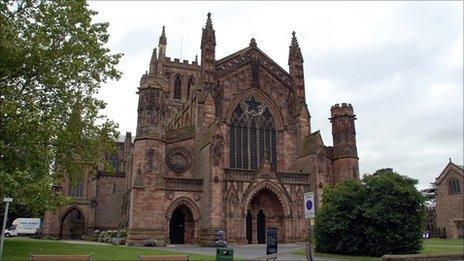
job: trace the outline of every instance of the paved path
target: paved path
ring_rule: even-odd
[[[266,249],[266,245],[262,244],[248,244],[246,245],[230,244],[229,247],[234,249],[234,257],[246,260],[265,260]],[[154,247],[156,248],[176,252],[201,254],[211,256],[216,256],[216,247],[201,247],[197,245],[169,245],[165,247]],[[293,254],[296,250],[306,247],[304,244],[280,244],[278,247],[278,258],[275,260],[289,260],[293,261],[306,260],[305,256]],[[64,242],[74,244],[104,245],[108,245],[110,244],[100,242],[76,240],[61,240]],[[328,260],[332,261],[339,260],[344,260],[324,257],[316,257],[316,260]]]
[[[228,246],[234,249],[234,257],[247,260],[263,260],[266,253],[266,247],[264,244],[248,245],[238,245],[232,244]],[[216,248],[212,247],[202,247],[194,245],[169,245],[166,247],[157,247],[160,249],[170,250],[175,252],[190,253],[200,254],[212,256],[216,256]],[[278,256],[277,260],[290,260],[295,261],[302,260],[306,260],[305,256],[293,254],[293,252],[299,249],[304,248],[304,244],[283,244],[278,246]],[[326,258],[322,259],[316,257],[316,260],[336,260]]]

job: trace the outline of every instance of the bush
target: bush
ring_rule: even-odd
[[[371,175],[365,176],[361,181],[353,180],[342,183],[334,187],[329,187],[324,190],[322,207],[317,212],[314,231],[317,251],[320,252],[356,255],[381,256],[385,254],[395,254],[416,253],[420,251],[422,246],[422,237],[425,221],[425,198],[415,187],[417,181],[396,173],[391,169],[381,169]]]
[[[41,239],[43,236],[42,228],[38,228],[40,229],[37,229],[35,233],[32,235],[31,234],[31,238],[37,239]]]
[[[100,230],[95,230],[91,237],[90,238],[91,241],[98,241],[99,237],[101,233]]]
[[[146,239],[144,242],[144,246],[149,247],[155,247],[156,245],[156,240],[152,238],[148,238],[150,239]]]

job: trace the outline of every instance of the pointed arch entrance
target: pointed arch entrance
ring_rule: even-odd
[[[85,219],[82,213],[78,208],[75,207],[66,212],[66,214],[62,217],[61,221],[60,232],[60,238],[64,238],[81,239],[82,235],[86,234],[85,233]]]
[[[199,224],[199,212],[194,203],[192,203],[189,199],[185,198],[181,198],[172,203],[167,212],[168,226],[169,231],[168,235],[170,244],[193,244],[195,241],[198,228]]]
[[[254,194],[251,198],[247,207],[246,222],[245,221],[246,227],[247,242],[255,244],[265,244],[265,239],[266,227],[277,227],[278,231],[279,241],[284,243],[285,237],[285,230],[286,224],[285,211],[276,193],[265,187]]]
[[[170,221],[170,232],[169,236],[171,244],[189,244],[193,243],[194,233],[194,223],[193,216],[190,210],[184,205],[179,205],[173,212]]]

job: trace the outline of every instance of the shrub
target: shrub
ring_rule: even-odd
[[[156,240],[152,238],[148,238],[150,239],[146,239],[144,242],[144,246],[151,247],[155,247],[156,245]]]
[[[35,233],[32,235],[31,234],[31,238],[40,239],[43,237],[43,233],[41,228],[37,229]]]
[[[415,253],[419,252],[422,246],[422,237],[425,221],[425,198],[415,187],[417,181],[396,173],[391,169],[381,169],[371,175],[365,176],[361,181],[353,180],[342,183],[334,187],[329,187],[324,190],[323,202],[316,215],[315,234],[316,250],[320,252],[357,255],[380,256],[384,254],[396,254]]]
[[[98,241],[99,237],[101,233],[100,230],[95,230],[91,237],[90,238],[91,241]]]
[[[117,237],[127,238],[125,237],[127,237],[127,233],[126,230],[122,229],[118,231],[118,233]]]

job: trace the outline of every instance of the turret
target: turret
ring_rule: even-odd
[[[334,172],[335,178],[335,182],[345,181],[346,180],[359,178],[359,171],[356,141],[355,123],[356,117],[351,104],[342,103],[341,105],[337,104],[331,107],[331,116],[330,120],[332,124],[333,146]]]
[[[295,32],[293,32],[292,35],[291,45],[289,47],[289,56],[288,61],[290,74],[293,80],[295,91],[296,96],[300,101],[304,101],[305,99],[304,73],[303,64],[303,59],[302,55],[301,50],[298,43]]]
[[[214,76],[215,64],[215,48],[216,44],[215,37],[215,31],[213,28],[211,17],[211,13],[207,13],[207,21],[205,26],[202,31],[201,50],[201,75],[204,86],[212,86],[215,82]]]

